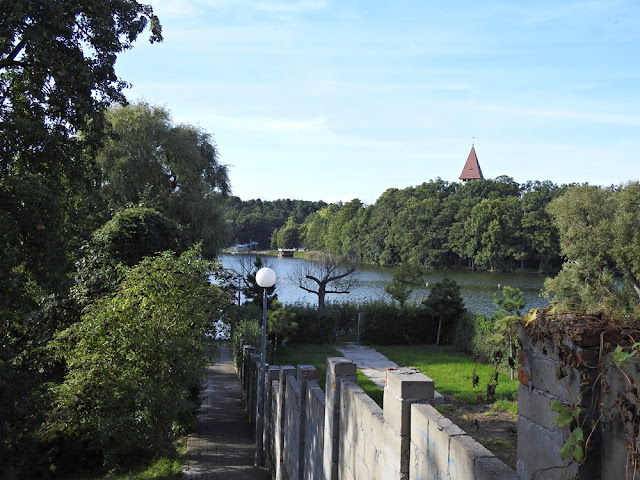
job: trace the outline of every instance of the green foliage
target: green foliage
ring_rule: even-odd
[[[573,426],[569,436],[560,451],[560,457],[563,461],[571,457],[580,464],[584,459],[585,454],[584,445],[584,435],[583,430],[580,426],[580,417],[582,410],[579,406],[567,406],[556,400],[551,402],[551,410],[557,412],[554,422],[560,427]]]
[[[445,278],[442,281],[434,283],[430,288],[430,294],[424,302],[428,316],[438,322],[438,326],[436,340],[436,344],[451,342],[451,333],[456,320],[463,316],[466,310],[461,294],[459,285],[453,280]]]
[[[156,255],[160,252],[170,250],[177,254],[184,252],[188,246],[184,233],[177,225],[153,209],[142,207],[134,207],[117,212],[111,220],[95,231],[90,242],[84,248],[84,256],[78,263],[78,268],[75,279],[76,283],[72,290],[72,296],[81,309],[92,301],[114,291],[121,275],[124,267],[137,265],[143,258]]]
[[[545,280],[545,295],[575,310],[592,312],[603,310],[610,315],[631,316],[637,314],[640,301],[640,266],[637,255],[640,251],[640,218],[637,210],[640,205],[640,183],[634,182],[615,189],[584,185],[571,187],[561,196],[552,201],[548,208],[557,225],[560,236],[561,253],[567,258],[558,276]],[[624,273],[624,282],[617,282],[613,275],[616,271]]]
[[[230,231],[229,236],[231,243],[246,243],[251,240],[258,242],[259,248],[264,249],[269,247],[274,230],[281,229],[291,217],[296,224],[301,225],[310,214],[328,205],[322,201],[313,202],[309,201],[282,199],[272,201],[254,200],[244,201],[237,197],[232,196],[227,198],[225,205],[225,220]],[[306,231],[301,228],[300,236],[305,237]]]
[[[285,225],[278,229],[275,229],[271,237],[271,248],[280,248],[287,249],[298,248],[301,246],[300,225],[297,224],[292,216],[290,216]]]
[[[245,316],[250,318],[243,318],[236,323],[233,329],[231,339],[231,348],[236,369],[240,369],[243,361],[243,345],[253,345],[259,353],[261,348],[262,330],[260,316],[262,312],[251,304],[251,309],[245,313]]]
[[[274,302],[272,310],[268,311],[267,320],[267,331],[269,336],[273,338],[274,343],[276,346],[289,341],[295,333],[298,327],[298,323],[294,321],[296,316],[295,312],[286,308],[279,302]]]
[[[265,288],[259,286],[256,279],[256,274],[263,266],[262,257],[256,256],[253,264],[253,268],[251,272],[248,272],[243,280],[244,286],[242,289],[242,293],[246,299],[247,302],[251,302],[262,308]],[[269,309],[273,302],[277,300],[277,295],[275,292],[277,283],[273,286],[266,289],[267,299],[267,304]]]
[[[395,345],[399,344],[412,345],[427,343],[435,343],[437,336],[437,325],[429,315],[424,307],[418,304],[409,304],[402,308],[392,302],[376,301],[360,303],[361,320],[360,333],[361,343],[379,345]]]
[[[112,107],[108,110],[106,118],[110,125],[110,135],[99,152],[98,158],[105,180],[102,190],[114,208],[121,208],[132,204],[153,207],[182,226],[192,242],[201,242],[205,257],[212,259],[226,242],[222,209],[223,199],[230,192],[227,167],[219,162],[217,147],[211,136],[197,127],[186,125],[174,125],[166,109],[140,102],[132,105]]]
[[[402,308],[416,288],[422,284],[422,269],[405,264],[403,264],[393,275],[393,280],[385,286],[385,291],[395,300],[399,303],[401,308]]]
[[[223,290],[211,284],[208,278],[221,272],[219,265],[200,260],[198,250],[191,250],[176,258],[170,251],[145,260],[126,271],[115,293],[89,305],[82,320],[57,335],[54,346],[59,358],[65,362],[68,370],[63,382],[55,388],[57,408],[52,421],[64,427],[63,436],[75,440],[77,450],[64,451],[64,455],[73,455],[83,450],[98,453],[108,468],[122,468],[137,458],[171,449],[171,441],[193,422],[200,384],[212,350],[211,339],[215,337],[214,321],[226,316],[230,300]]]

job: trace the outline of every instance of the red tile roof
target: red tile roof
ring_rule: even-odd
[[[459,179],[465,181],[476,179],[482,179],[484,178],[478,161],[474,146],[472,147]]]

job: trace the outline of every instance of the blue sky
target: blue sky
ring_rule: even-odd
[[[164,43],[151,45],[141,36],[133,49],[121,55],[116,64],[118,75],[133,85],[126,93],[131,102],[140,99],[169,108],[175,122],[196,124],[214,136],[224,163],[229,165],[233,193],[241,198],[326,200],[332,202],[357,198],[370,205],[388,188],[403,188],[439,177],[457,182],[473,141],[485,178],[507,175],[521,183],[530,180],[550,180],[556,183],[620,184],[640,177],[640,4],[637,0],[436,2],[427,0],[386,1],[312,0],[148,0],[163,24]]]

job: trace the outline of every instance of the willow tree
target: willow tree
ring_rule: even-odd
[[[106,117],[110,125],[110,134],[98,156],[104,175],[103,191],[115,208],[121,208],[129,204],[140,204],[152,207],[179,223],[190,236],[193,242],[202,242],[204,255],[208,258],[214,257],[226,240],[223,213],[223,201],[230,191],[227,167],[219,161],[218,149],[211,135],[198,127],[182,124],[174,125],[167,109],[140,102],[132,105],[111,107]]]

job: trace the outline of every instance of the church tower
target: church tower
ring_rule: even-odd
[[[461,174],[459,178],[461,183],[465,183],[471,180],[480,179],[484,178],[478,161],[474,146],[472,144],[472,147]]]

